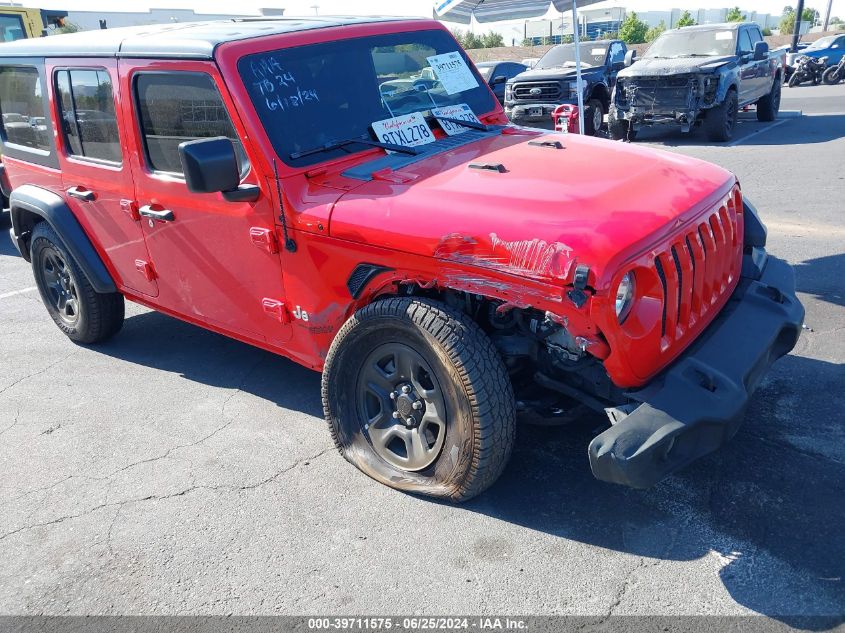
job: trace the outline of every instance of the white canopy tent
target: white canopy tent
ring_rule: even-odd
[[[574,36],[576,71],[576,81],[578,98],[579,124],[580,133],[584,133],[584,116],[583,87],[580,56],[580,42],[577,9],[578,0],[434,0],[434,11],[436,16],[445,20],[469,25],[473,18],[479,23],[532,18],[543,16],[553,8],[560,12],[571,11]],[[594,4],[602,0],[579,0],[582,6]]]

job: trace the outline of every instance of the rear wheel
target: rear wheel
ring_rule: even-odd
[[[49,314],[60,329],[73,341],[86,344],[101,342],[111,337],[121,329],[124,318],[124,299],[120,293],[97,293],[67,249],[49,224],[41,221],[33,230],[31,245],[31,260],[36,284]]]
[[[722,104],[707,111],[703,124],[708,139],[712,141],[725,142],[732,139],[738,115],[738,99],[736,91],[732,89],[728,91]]]
[[[837,84],[845,75],[845,67],[838,65],[829,68],[825,70],[822,76],[822,80],[825,84],[832,85]]]
[[[770,93],[758,100],[756,109],[757,113],[757,120],[764,122],[769,122],[774,121],[777,117],[779,110],[781,98],[781,82],[779,77],[775,77]]]
[[[407,297],[382,300],[361,309],[341,328],[327,356],[322,382],[323,406],[335,444],[346,459],[375,480],[400,490],[458,501],[465,501],[489,487],[500,475],[512,451],[515,432],[514,398],[508,374],[492,343],[473,321],[460,313],[432,300]]]
[[[601,101],[596,99],[590,99],[585,109],[584,124],[584,134],[590,136],[595,136],[599,131],[603,124],[604,111]]]

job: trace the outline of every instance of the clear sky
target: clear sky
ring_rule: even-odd
[[[255,11],[261,7],[282,7],[290,15],[314,14],[313,5],[317,5],[320,14],[372,14],[395,15],[431,15],[432,0],[239,0],[235,2],[229,0],[18,0],[20,5],[54,9],[112,11],[120,10],[133,11],[145,10],[151,7],[194,9],[198,12],[218,13]],[[785,5],[796,4],[795,0],[692,0],[609,0],[590,8],[622,6],[630,10],[667,10],[673,8],[722,8],[738,4],[741,9],[777,15],[781,13]],[[832,15],[845,19],[845,0],[833,0]],[[823,14],[828,0],[805,0],[805,5],[816,9]]]

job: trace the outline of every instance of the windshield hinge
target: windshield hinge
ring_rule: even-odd
[[[574,277],[573,288],[567,292],[567,296],[577,308],[582,307],[588,298],[586,291],[590,269],[587,265],[582,264],[577,266]]]

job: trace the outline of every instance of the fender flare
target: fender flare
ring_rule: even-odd
[[[717,105],[720,105],[725,99],[729,90],[732,88],[739,94],[739,77],[738,66],[734,66],[726,69],[722,72],[720,72],[720,79],[715,101]]]
[[[12,191],[9,200],[12,224],[12,237],[25,260],[30,261],[27,236],[33,227],[25,221],[26,214],[32,214],[40,217],[52,227],[75,260],[97,293],[116,293],[118,288],[86,233],[61,196],[51,191],[32,185],[22,185]]]

